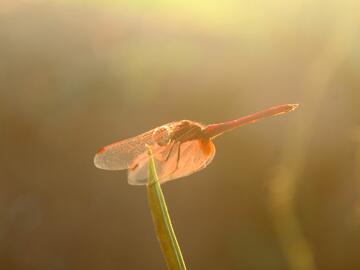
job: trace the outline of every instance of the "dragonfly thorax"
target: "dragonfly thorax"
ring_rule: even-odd
[[[180,121],[164,125],[154,130],[153,135],[154,140],[158,145],[163,146],[172,142],[178,142],[182,143],[188,141],[199,139],[204,139],[204,134],[202,131],[204,126],[193,121],[185,120]]]

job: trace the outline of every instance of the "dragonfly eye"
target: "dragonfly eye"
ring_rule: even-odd
[[[170,128],[166,125],[164,126],[162,126],[155,129],[152,136],[153,136],[154,141],[160,146],[164,146],[168,144],[170,142],[171,138],[170,133],[171,135],[171,131]]]

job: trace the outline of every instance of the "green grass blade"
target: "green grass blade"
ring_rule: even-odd
[[[148,151],[149,159],[149,176],[147,188],[149,207],[150,205],[151,212],[157,235],[164,258],[169,269],[180,270],[185,270],[186,268],[181,251],[174,232],[163,193],[160,185],[156,171],[155,163],[152,154],[150,147]]]

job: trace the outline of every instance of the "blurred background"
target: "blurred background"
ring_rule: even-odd
[[[216,139],[217,155],[208,168],[198,173],[162,186],[188,269],[294,269],[299,270],[360,269],[360,29],[359,0],[333,1],[318,0],[284,1],[186,0],[162,1],[0,0],[0,269],[165,269],[148,207],[145,187],[128,186],[125,171],[117,172],[103,171],[93,167],[93,156],[101,146],[130,137],[171,121],[188,119],[208,124],[233,119],[281,103],[301,103],[297,111],[238,129]]]

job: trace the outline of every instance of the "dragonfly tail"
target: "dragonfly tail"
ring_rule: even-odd
[[[253,114],[246,116],[240,118],[235,120],[231,120],[226,122],[217,124],[213,124],[206,126],[203,130],[204,134],[209,138],[214,138],[226,132],[238,127],[256,122],[263,119],[274,116],[289,112],[296,109],[300,104],[283,104],[285,105],[280,105],[272,107],[262,111],[257,112]]]

